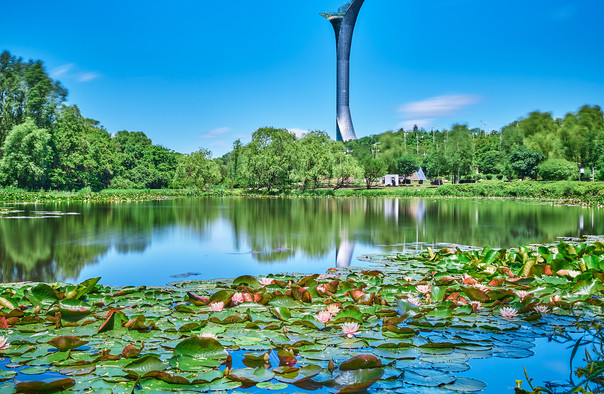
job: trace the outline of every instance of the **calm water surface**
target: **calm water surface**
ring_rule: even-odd
[[[0,281],[59,281],[76,282],[99,275],[104,285],[161,285],[181,279],[205,279],[236,276],[244,274],[263,275],[273,272],[297,272],[322,273],[330,267],[366,264],[355,258],[364,255],[413,249],[417,243],[443,243],[497,247],[515,247],[523,244],[556,242],[557,238],[604,234],[604,209],[560,206],[498,199],[405,199],[401,198],[335,199],[198,198],[148,202],[92,204],[87,203],[0,205]],[[533,377],[564,381],[570,375],[568,346],[551,344],[543,338],[536,340],[535,356],[522,360],[493,358],[471,361],[472,369],[464,375],[486,381],[488,393],[510,392],[515,379],[522,379],[524,365]]]
[[[442,243],[497,247],[514,247],[522,244],[555,242],[557,237],[604,233],[604,210],[578,207],[556,206],[507,200],[371,198],[339,199],[196,198],[146,202],[93,204],[87,203],[4,205],[8,210],[0,220],[0,280],[5,281],[77,281],[101,275],[103,285],[161,285],[180,279],[234,277],[244,274],[261,275],[273,272],[324,272],[328,267],[364,264],[355,258],[367,254],[391,252],[412,248],[415,242]],[[78,214],[61,216],[55,212]]]

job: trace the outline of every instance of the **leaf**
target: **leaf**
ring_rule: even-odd
[[[162,371],[166,369],[167,365],[163,363],[160,359],[153,355],[147,355],[135,360],[130,363],[125,365],[123,368],[126,372],[134,375],[138,377],[145,377],[146,375],[155,371]]]
[[[10,297],[4,296],[0,296],[0,309],[4,308],[12,310],[14,309],[18,309],[19,307],[18,303],[12,298]]]
[[[45,381],[37,381],[17,382],[15,386],[17,392],[30,393],[50,392],[62,390],[65,390],[75,385],[75,380],[71,378],[62,378],[57,380]]]
[[[227,378],[233,380],[242,382],[246,385],[254,385],[260,382],[266,382],[271,380],[275,377],[275,373],[264,368],[253,369],[251,368],[246,368],[242,369],[237,369],[229,371]]]
[[[73,336],[60,336],[54,338],[47,343],[56,348],[60,351],[72,350],[88,343],[88,341],[82,340],[80,338]]]
[[[117,310],[112,310],[106,315],[106,319],[97,332],[100,333],[112,330],[117,330],[122,329],[122,324],[126,319],[125,315],[121,312]]]
[[[370,354],[363,354],[354,357],[348,360],[341,363],[339,369],[343,371],[350,370],[365,369],[370,368],[381,367],[382,363],[380,359]]]
[[[489,296],[487,294],[480,290],[476,288],[472,287],[461,287],[462,290],[472,301],[487,302],[491,301]]]
[[[132,344],[128,345],[122,350],[121,355],[124,358],[135,358],[139,356],[142,351],[144,347],[144,342],[139,350],[136,346]]]
[[[443,386],[444,389],[467,393],[468,392],[476,392],[483,391],[487,386],[485,383],[479,380],[465,377],[457,377],[455,382]]]
[[[55,290],[50,286],[48,284],[40,283],[29,290],[26,296],[27,298],[33,305],[43,307],[49,306],[55,303],[59,299],[57,294]]]
[[[178,344],[176,346],[173,352],[174,356],[183,355],[201,359],[219,359],[226,358],[227,353],[223,345],[218,341],[212,338],[194,336],[184,340]]]
[[[383,368],[373,368],[369,369],[362,369],[346,371],[342,372],[331,381],[328,383],[338,390],[338,393],[355,393],[364,391],[376,382],[383,376],[384,372]]]
[[[297,301],[290,297],[283,295],[277,295],[270,300],[269,303],[272,306],[278,307],[293,308],[299,308],[303,307],[303,304],[298,301]]]
[[[233,280],[233,286],[237,287],[240,286],[246,286],[256,290],[260,289],[262,286],[258,280],[253,276],[247,275],[242,275]]]
[[[98,278],[91,278],[84,281],[77,285],[75,289],[65,294],[65,299],[79,299],[93,290],[95,286],[101,278],[97,277]]]

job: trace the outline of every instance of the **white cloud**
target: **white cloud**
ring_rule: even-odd
[[[420,129],[427,129],[434,124],[434,119],[430,118],[426,118],[428,119],[421,119],[407,120],[400,123],[399,123],[398,127],[403,129],[406,130],[412,130],[416,124]]]
[[[480,97],[475,95],[450,95],[446,96],[439,96],[430,98],[420,101],[403,104],[399,109],[399,111],[404,118],[425,119],[430,118],[451,116],[454,115],[464,108],[480,101]]]
[[[70,63],[58,67],[52,70],[51,69],[50,76],[53,78],[57,78],[69,72],[74,66],[74,65]]]
[[[200,136],[200,138],[205,139],[211,139],[216,138],[227,133],[231,132],[233,129],[229,127],[220,127],[211,130],[204,134]]]
[[[289,128],[288,130],[289,132],[294,134],[297,138],[301,138],[302,137],[306,134],[309,133],[309,130],[307,130],[296,128]]]
[[[82,73],[78,74],[76,78],[78,82],[87,82],[98,78],[101,77],[101,74],[94,72],[84,72],[86,73]]]

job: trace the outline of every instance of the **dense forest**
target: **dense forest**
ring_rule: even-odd
[[[112,135],[98,121],[84,117],[77,106],[65,104],[68,92],[61,84],[50,77],[41,61],[25,61],[5,51],[0,56],[0,186],[36,190],[74,190],[187,188],[204,189],[214,186],[276,190],[295,188],[306,190],[328,185],[335,189],[363,179],[368,188],[387,172],[409,176],[420,167],[431,180],[447,178],[454,182],[477,179],[511,179],[578,180],[583,169],[582,180],[604,180],[604,115],[600,106],[585,106],[556,120],[548,112],[535,112],[498,130],[469,129],[466,125],[455,125],[449,130],[399,129],[345,143],[333,141],[324,131],[312,131],[299,138],[286,130],[268,127],[256,130],[247,145],[235,140],[232,150],[220,158],[213,158],[209,150],[202,148],[189,154],[181,154],[155,144],[141,131],[120,131]]]

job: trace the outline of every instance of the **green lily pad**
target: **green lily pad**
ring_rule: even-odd
[[[484,382],[475,379],[463,377],[457,377],[455,382],[443,386],[443,388],[450,390],[461,392],[477,392],[482,391],[488,386]]]
[[[147,355],[142,357],[131,362],[123,367],[124,371],[133,375],[143,377],[150,373],[157,371],[162,371],[166,369],[167,365],[163,363],[160,359],[153,355]]]
[[[54,338],[47,343],[56,348],[61,352],[74,349],[84,345],[89,342],[74,336],[60,336]]]

